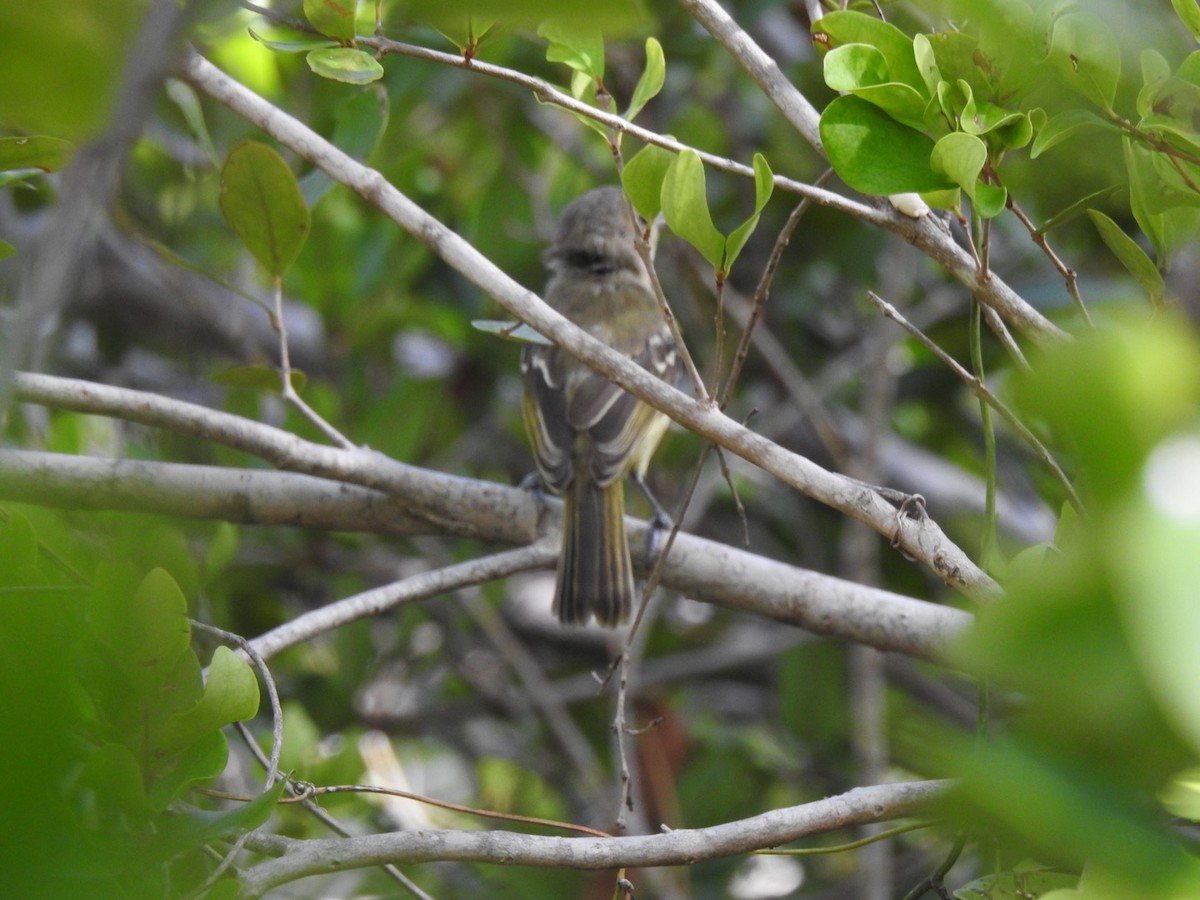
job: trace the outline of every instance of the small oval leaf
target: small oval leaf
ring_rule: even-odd
[[[315,74],[328,79],[356,85],[368,84],[382,78],[384,71],[380,63],[370,54],[361,50],[345,47],[313,50],[306,57],[309,67]]]
[[[253,255],[272,275],[281,276],[295,260],[303,246],[310,228],[310,214],[293,174],[279,154],[264,144],[248,141],[236,146],[229,154],[221,175],[220,207],[227,220]]]

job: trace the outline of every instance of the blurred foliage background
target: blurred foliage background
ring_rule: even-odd
[[[965,776],[928,828],[867,849],[803,858],[748,857],[634,874],[641,897],[902,897],[937,869],[960,837],[968,846],[943,879],[963,896],[1195,897],[1196,764],[1200,748],[1200,612],[1195,600],[1200,447],[1195,436],[1199,357],[1192,330],[1200,255],[1186,242],[1163,269],[1167,309],[1156,309],[1083,213],[1050,232],[1052,248],[1075,273],[1096,330],[1083,324],[1058,272],[1012,214],[990,221],[991,268],[1078,341],[1033,356],[1027,373],[985,332],[979,362],[989,381],[1051,445],[1085,499],[1081,516],[1020,441],[1001,427],[996,434],[997,550],[985,554],[986,444],[977,400],[947,368],[865,301],[868,288],[884,296],[959,361],[971,360],[970,294],[915,249],[848,216],[813,205],[790,240],[729,414],[825,466],[926,497],[929,514],[1008,588],[943,666],[855,648],[665,592],[654,608],[633,691],[639,765],[635,827],[703,827],[885,781]],[[131,801],[79,776],[78,746],[127,714],[90,697],[90,609],[102,560],[128,562],[130,579],[165,569],[194,618],[246,637],[360,590],[487,551],[468,541],[261,527],[3,502],[3,675],[4,867],[25,895],[185,896],[212,873],[203,853],[175,855],[152,801],[96,844],[99,811]],[[470,805],[610,827],[615,811],[610,699],[594,685],[616,646],[605,632],[561,630],[549,617],[549,571],[444,596],[339,629],[271,660],[284,707],[283,771],[315,784],[384,783]],[[321,440],[321,434],[260,385],[278,350],[265,303],[270,286],[220,214],[220,165],[241,140],[265,140],[255,127],[171,77],[159,93],[79,256],[66,305],[29,350],[37,369],[199,402]],[[284,281],[285,313],[304,398],[353,442],[425,468],[514,485],[533,469],[520,420],[516,347],[470,327],[503,311],[382,214],[284,150],[311,208],[311,235]],[[233,2],[203,5],[187,38],[218,66],[367,163],[523,284],[538,291],[546,276],[539,257],[561,207],[590,186],[618,181],[609,145],[594,131],[511,83],[413,57],[387,56],[381,80],[360,87],[316,76],[301,53],[275,52],[261,41],[308,38],[281,23],[304,5],[275,2],[276,22]],[[812,183],[826,165],[680,4],[647,0],[607,22],[605,86],[623,109],[643,69],[645,37],[662,42],[667,80],[637,122],[692,146],[744,162],[762,152],[775,172]],[[8,3],[0,12],[0,121],[3,136],[51,135],[85,147],[104,133],[148,3],[131,0],[72,0],[52,8]],[[689,531],[803,567],[968,609],[968,602],[839,515],[734,459],[729,483],[710,461],[682,524]],[[1007,192],[1040,225],[1085,197],[1151,254],[1131,205],[1120,134],[1097,130],[1003,161]],[[262,468],[246,454],[124,422],[15,403],[6,395],[5,446],[80,455]],[[1151,47],[1175,67],[1192,57],[1194,3],[1033,4],[1041,14],[1094,14],[1120,43],[1114,109],[1134,118]],[[612,897],[610,875],[442,863],[405,870],[431,896]],[[10,320],[25,282],[22,267],[62,199],[67,173],[17,172],[0,190],[0,286]],[[739,1],[728,8],[819,110],[831,102],[804,3]],[[713,364],[713,272],[685,242],[666,234],[658,251],[659,272],[702,372]],[[535,3],[506,11],[475,49],[476,58],[567,86],[570,70],[547,60]],[[852,7],[883,15],[905,33],[979,29],[1022,3],[899,0]],[[408,827],[496,827],[457,813],[347,794],[322,803],[358,833]],[[730,319],[740,319],[795,199],[776,193],[728,280],[723,301]],[[460,22],[434,27],[420,4],[383,3],[385,36],[452,53]],[[704,445],[677,428],[661,448],[650,479],[658,496],[673,507]],[[378,870],[302,881],[277,896],[373,896],[402,890]],[[752,183],[710,170],[707,194],[718,228],[731,229],[754,210]],[[1053,113],[1088,105],[1049,78],[1009,102]],[[263,773],[234,740],[219,786],[253,794]],[[270,828],[292,837],[327,836],[323,823],[295,806],[278,809]],[[170,802],[225,809],[179,780]],[[1045,56],[1044,33],[1012,33],[1029,60]],[[193,842],[221,844],[250,820],[227,821]],[[264,705],[249,730],[268,747],[269,711]],[[196,632],[197,655],[208,665],[215,643]],[[840,830],[815,841],[836,846],[860,835]],[[364,4],[357,32],[370,34],[374,9]],[[1049,866],[1070,877],[1031,884]],[[146,767],[135,782],[175,777]]]

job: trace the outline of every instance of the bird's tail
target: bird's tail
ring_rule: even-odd
[[[591,479],[576,477],[564,495],[564,523],[563,546],[558,568],[554,610],[563,624],[585,624],[593,613],[599,623],[608,626],[618,625],[628,618],[632,605],[634,586],[631,560],[625,532],[623,483],[619,478],[602,488]]]

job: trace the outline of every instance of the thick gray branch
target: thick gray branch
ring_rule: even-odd
[[[95,459],[28,451],[0,450],[0,495],[1,499],[70,508],[117,509],[261,524],[467,537],[499,544],[536,541],[537,504],[526,490],[463,478],[453,479],[452,490],[442,490],[443,505],[434,516],[413,517],[404,512],[432,490],[421,479],[440,486],[446,475],[406,466],[405,485],[388,494],[312,475],[162,463]],[[695,599],[761,615],[817,633],[934,660],[949,640],[971,622],[965,612],[780,563],[699,537],[680,534],[664,569],[663,584]],[[504,555],[449,570],[424,574],[329,605],[314,618],[272,637],[260,649],[264,656],[357,618],[377,614],[400,603],[437,595],[462,584],[452,581],[464,573],[472,584],[526,568],[552,565],[557,549],[552,538],[549,544],[535,544],[525,561]],[[646,572],[651,562],[646,556],[645,523],[629,519],[631,543],[638,571]],[[551,531],[560,525],[560,504],[550,501],[544,526]],[[496,505],[515,510],[510,520],[495,516]],[[356,457],[365,471],[376,465],[373,457]],[[369,472],[349,468],[346,475],[369,476]],[[515,526],[522,521],[531,523],[527,532]]]

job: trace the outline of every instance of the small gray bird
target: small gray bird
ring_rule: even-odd
[[[602,625],[613,626],[626,621],[632,607],[634,583],[624,524],[623,476],[632,471],[640,484],[653,453],[670,421],[558,347],[529,345],[523,352],[521,367],[524,389],[523,416],[543,482],[564,499],[563,547],[558,566],[554,610],[563,624],[585,624],[593,614]],[[551,274],[544,296],[545,302],[583,329],[668,382],[674,383],[678,368],[674,343],[635,245],[637,233],[633,214],[619,187],[601,187],[579,197],[562,213],[555,240],[544,256]]]

